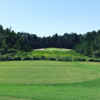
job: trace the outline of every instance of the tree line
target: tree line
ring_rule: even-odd
[[[100,31],[99,29],[96,33],[96,31],[88,32],[85,34],[80,34],[74,33],[68,34],[70,33],[64,33],[64,35],[58,35],[57,33],[52,36],[44,37],[39,37],[35,34],[32,34],[24,32],[17,32],[17,33],[10,29],[10,28],[5,29],[4,30],[2,25],[0,25],[0,50],[4,50],[5,52],[9,49],[13,48],[14,49],[26,51],[28,52],[34,49],[41,48],[47,48],[51,47],[62,48],[74,49],[77,52],[83,54],[87,56],[91,56],[98,57],[100,56]]]

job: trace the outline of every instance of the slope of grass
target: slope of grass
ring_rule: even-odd
[[[62,56],[76,57],[86,57],[82,54],[77,53],[73,50],[69,50],[71,49],[62,50],[61,48],[45,48],[47,49],[40,51],[42,50],[35,50],[34,52],[34,50],[30,52],[26,53],[21,52],[20,55],[26,55],[24,54],[34,56],[36,55],[39,56],[48,56],[46,57],[53,56],[60,56],[64,57]]]
[[[67,49],[59,48],[45,48],[44,51],[71,51],[71,49]]]
[[[100,98],[100,63],[92,62],[94,63],[86,62],[66,62],[48,61],[9,61],[7,62],[0,62],[0,100],[99,100]],[[30,82],[36,78],[38,78],[40,81],[42,77],[43,78],[46,80],[38,83],[36,79],[33,83]],[[62,79],[64,78],[65,80],[65,77],[70,78],[69,82],[61,80]],[[34,77],[31,76],[31,75],[35,74],[33,73],[38,74]],[[21,80],[20,79],[22,79],[26,82],[25,83]],[[78,79],[78,81],[72,81],[75,80]],[[20,80],[20,84],[19,81],[16,81],[16,80]],[[56,82],[54,81],[56,78]],[[87,79],[87,80],[84,79],[88,78]]]

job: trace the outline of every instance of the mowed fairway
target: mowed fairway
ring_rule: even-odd
[[[3,62],[0,62],[0,100],[95,100],[93,99],[98,100],[100,99],[100,63],[92,62],[69,62],[51,61],[7,61]]]

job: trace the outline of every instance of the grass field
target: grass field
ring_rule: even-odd
[[[50,61],[6,61],[4,62],[0,62],[0,100],[99,100],[100,98],[100,63],[94,62],[70,62]]]

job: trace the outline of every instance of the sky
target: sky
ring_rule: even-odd
[[[32,34],[36,34],[36,35],[41,37],[46,36],[51,36],[55,34],[56,32],[58,35],[62,35],[65,33],[71,33],[73,32],[79,34],[85,34],[83,33],[94,31],[92,30],[98,31],[100,28],[100,0],[0,0],[0,23],[3,27],[5,30],[7,27],[10,28],[16,32],[26,32]]]

